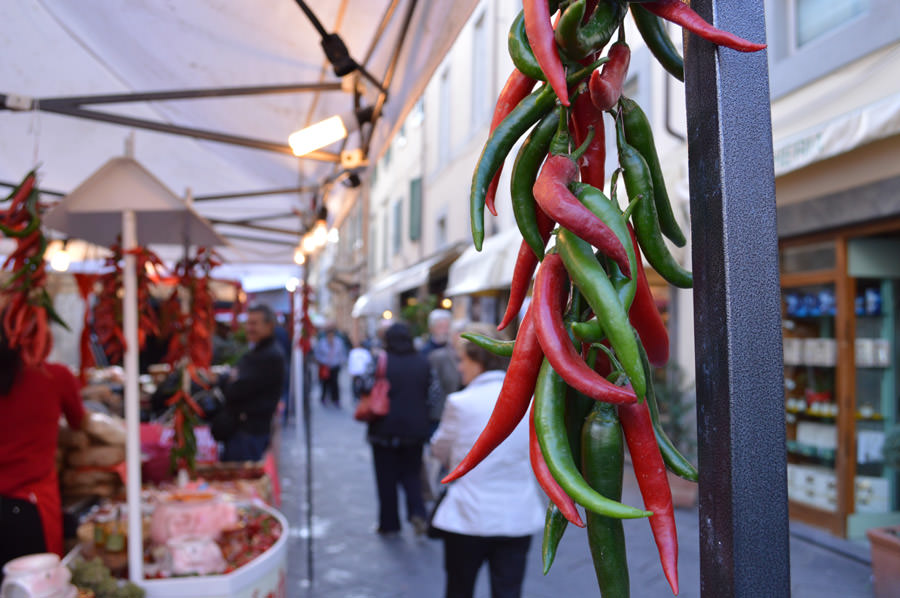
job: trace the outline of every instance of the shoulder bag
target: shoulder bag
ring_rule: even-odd
[[[357,421],[370,422],[387,415],[390,409],[389,395],[390,385],[386,377],[387,359],[387,352],[381,351],[378,356],[374,383],[370,391],[362,395],[353,416]]]

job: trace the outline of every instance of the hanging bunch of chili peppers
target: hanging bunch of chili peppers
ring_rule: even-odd
[[[512,211],[522,236],[507,309],[499,328],[505,328],[519,312],[535,271],[533,298],[513,343],[470,334],[464,337],[497,354],[511,356],[508,372],[491,418],[468,454],[443,481],[450,482],[474,468],[529,415],[532,465],[538,481],[551,499],[546,521],[543,551],[545,572],[549,569],[567,522],[586,528],[601,595],[606,598],[630,595],[622,519],[648,517],[664,573],[674,593],[678,593],[676,528],[666,468],[685,479],[697,481],[697,470],[674,447],[661,428],[653,385],[652,366],[663,367],[669,359],[668,335],[643,271],[642,256],[672,285],[690,289],[693,277],[670,254],[663,237],[680,247],[687,243],[669,202],[649,123],[639,105],[621,94],[631,60],[622,22],[630,10],[645,43],[667,71],[683,81],[683,62],[659,19],[667,19],[718,45],[745,52],[766,48],[710,26],[681,0],[646,2],[615,0],[526,0],[509,33],[509,51],[515,67],[498,99],[489,136],[473,176],[470,202],[472,237],[479,251],[484,237],[484,207],[496,215],[494,200],[500,169],[516,142],[528,133],[514,161],[511,182]],[[624,444],[628,445],[645,508],[621,504]],[[612,176],[610,196],[604,194],[605,135],[603,113],[613,115],[619,167]],[[617,180],[623,179],[628,204],[621,210],[617,195]],[[576,504],[585,508],[586,518],[582,520]],[[618,39],[603,52],[618,30]]]
[[[2,314],[3,333],[11,348],[18,348],[23,362],[32,365],[42,363],[52,350],[52,337],[49,325],[52,320],[67,328],[66,324],[55,311],[46,287],[47,280],[44,259],[48,242],[41,228],[39,193],[35,186],[37,174],[32,170],[8,196],[0,201],[0,235],[16,240],[16,247],[3,263],[0,270],[11,272],[11,277],[0,286],[0,294],[6,299],[0,303],[6,306]]]
[[[214,323],[214,304],[210,289],[210,271],[222,263],[216,252],[208,248],[199,247],[194,257],[181,260],[175,267],[178,284],[163,307],[164,316],[172,333],[168,352],[165,361],[174,364],[183,363],[182,371],[183,383],[177,392],[168,399],[167,405],[174,406],[174,423],[175,441],[170,456],[170,463],[172,470],[186,467],[193,472],[197,448],[194,428],[204,413],[188,391],[190,379],[205,388],[209,385],[198,375],[198,369],[208,369],[212,363],[212,334]],[[182,310],[179,288],[187,294],[187,310]]]
[[[80,368],[79,373],[80,381],[84,384],[86,380],[86,375],[87,369],[96,366],[96,361],[91,346],[91,330],[92,332],[91,319],[90,298],[94,293],[95,285],[99,279],[99,275],[83,273],[76,273],[74,276],[80,295],[85,305],[83,324],[79,345],[80,349]]]

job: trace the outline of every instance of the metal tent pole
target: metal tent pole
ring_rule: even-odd
[[[742,597],[782,598],[790,595],[788,524],[779,275],[767,58],[765,51],[746,54],[718,47],[691,34],[687,35],[685,63],[692,223],[700,495],[701,595],[705,598]],[[754,41],[765,40],[764,0],[695,0],[690,4],[701,16],[718,27]]]

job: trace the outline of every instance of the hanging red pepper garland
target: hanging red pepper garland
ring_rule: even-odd
[[[581,524],[574,502],[588,509],[587,530],[602,596],[629,596],[622,529],[608,523],[615,518],[650,517],[650,526],[658,547],[664,573],[675,595],[678,591],[676,531],[665,468],[696,482],[697,470],[673,448],[659,426],[651,365],[663,367],[668,359],[668,336],[643,272],[642,253],[661,276],[677,287],[690,288],[693,279],[670,255],[662,234],[680,246],[683,239],[670,207],[649,127],[633,101],[621,95],[631,57],[622,25],[630,3],[620,0],[566,2],[556,30],[550,19],[561,3],[551,0],[524,0],[524,40],[520,15],[510,30],[510,55],[517,68],[500,97],[490,129],[505,132],[490,135],[479,161],[497,173],[517,137],[539,122],[519,151],[512,177],[514,212],[524,239],[517,263],[509,305],[499,328],[507,326],[519,311],[535,268],[540,261],[533,300],[521,323],[505,381],[493,413],[474,446],[444,481],[464,476],[501,443],[525,415],[535,394],[531,459],[539,480],[559,509],[548,509],[544,549],[545,571],[549,568],[566,519]],[[714,43],[745,53],[766,48],[710,26],[680,0],[635,3],[631,8],[649,47],[660,47],[658,18],[669,20]],[[629,448],[647,510],[642,511],[617,503],[621,490],[622,462],[584,447],[603,447],[616,437],[620,453],[623,434]],[[602,404],[585,418],[582,454],[574,456],[565,411],[579,412],[572,388]],[[603,110],[615,117],[620,168],[612,175],[611,200],[603,195],[605,147]],[[484,168],[476,167],[471,200],[473,238],[480,243],[484,202],[492,213],[496,176],[488,192],[482,194]],[[683,73],[683,62],[676,52],[658,53],[669,72]],[[583,80],[581,69],[606,62],[586,83],[566,85],[566,78]],[[621,174],[627,191],[627,206],[623,213],[616,198],[616,182]],[[479,345],[508,356],[507,346],[483,337]],[[555,226],[556,247],[540,252]],[[551,89],[557,96],[552,103],[538,100]],[[539,91],[528,95],[535,80],[547,81]],[[620,38],[600,58],[618,28]],[[600,351],[595,368],[585,356]],[[570,137],[581,147],[573,152]],[[553,121],[559,124],[551,140]]]
[[[39,196],[36,186],[36,173],[32,170],[23,180],[5,199],[0,200],[0,235],[16,241],[16,247],[3,263],[0,270],[11,272],[11,277],[0,286],[0,304],[5,306],[2,315],[3,334],[11,348],[18,348],[23,362],[30,365],[36,365],[45,361],[51,350],[53,341],[49,325],[53,321],[68,328],[55,311],[46,287],[47,278],[44,257],[48,242],[41,229]]]
[[[166,320],[172,328],[172,336],[166,361],[175,365],[182,363],[182,384],[173,396],[168,399],[167,405],[175,407],[173,427],[176,439],[170,457],[172,471],[183,468],[194,471],[197,448],[194,428],[204,412],[184,387],[189,387],[188,377],[203,388],[209,385],[200,377],[198,370],[208,370],[212,363],[212,334],[214,323],[214,303],[210,288],[210,272],[222,262],[217,253],[209,248],[200,247],[193,258],[183,259],[176,267],[178,285],[163,306]],[[186,311],[182,311],[179,289],[186,293],[188,306]]]

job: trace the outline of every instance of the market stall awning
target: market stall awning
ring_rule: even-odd
[[[522,239],[521,235],[515,226],[486,239],[480,252],[471,246],[450,266],[448,285],[445,294],[449,296],[456,296],[506,288],[510,285],[517,255]]]
[[[370,316],[374,317],[381,316],[385,310],[395,310],[398,306],[396,299],[398,294],[403,292],[426,284],[429,280],[432,270],[443,265],[445,268],[448,261],[454,260],[460,254],[460,248],[457,244],[443,250],[405,269],[392,273],[378,281],[364,294],[358,298],[353,307],[351,314],[354,317]]]
[[[380,154],[417,99],[478,2],[423,2],[415,0],[305,0],[325,31],[340,36],[358,69],[341,79],[323,52],[322,37],[294,0],[275,0],[265,3],[194,0],[190,2],[23,0],[0,3],[0,39],[4,40],[4,58],[0,63],[0,183],[15,183],[39,163],[39,187],[65,195],[113,156],[121,155],[124,139],[134,130],[135,157],[179,196],[191,189],[199,214],[216,219],[215,228],[230,238],[225,259],[250,263],[291,263],[305,216],[313,216],[316,204],[326,203],[332,221],[341,218],[358,194],[340,182],[349,170],[364,177],[367,162]],[[286,146],[289,133],[333,115],[348,112],[358,105],[381,108],[374,129],[355,133],[310,158],[295,158]],[[350,163],[341,162],[341,151],[363,149]],[[182,92],[206,90],[211,94],[190,98]],[[158,130],[145,129],[136,122],[158,123]],[[173,128],[190,131],[190,136],[172,133]],[[127,98],[135,93],[145,98],[139,102]],[[102,94],[103,103],[90,100]]]

